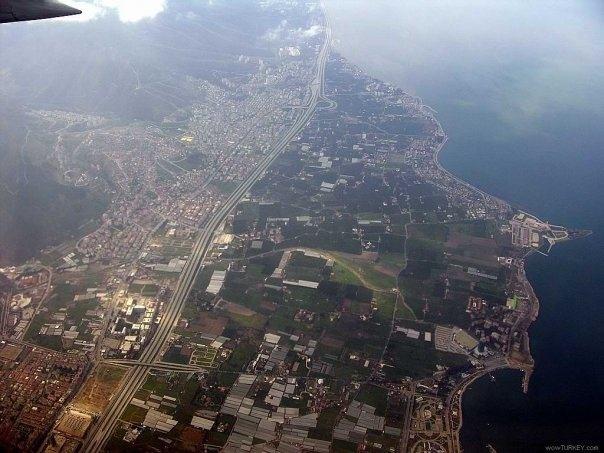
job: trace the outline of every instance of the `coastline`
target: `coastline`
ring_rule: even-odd
[[[506,352],[505,356],[497,359],[487,366],[477,370],[466,378],[461,380],[455,388],[454,387],[446,398],[445,411],[445,422],[449,432],[451,445],[454,451],[462,451],[460,443],[460,432],[463,425],[462,400],[465,392],[473,382],[492,372],[508,369],[515,369],[523,372],[522,388],[524,393],[528,393],[528,388],[535,364],[530,352],[530,340],[527,331],[531,324],[537,319],[539,311],[539,301],[529,280],[524,270],[525,258],[536,251],[531,249],[527,254],[515,260],[519,272],[517,276],[525,288],[530,300],[530,311],[529,316],[520,315],[518,322],[514,329],[520,325],[522,329],[524,355],[522,356],[523,360],[511,359],[510,347]],[[436,116],[439,112],[424,103],[421,97],[408,93],[402,89],[405,94],[415,99],[418,104],[418,110],[435,124],[436,130],[433,136],[436,144],[431,159],[433,165],[448,178],[461,185],[481,198],[485,208],[485,213],[489,213],[489,206],[495,206],[490,217],[495,218],[501,218],[504,216],[495,214],[505,212],[507,219],[511,218],[512,213],[520,210],[510,203],[498,197],[486,192],[454,174],[442,165],[439,158],[449,139],[442,125]],[[323,8],[324,16],[329,20],[327,8]],[[437,141],[441,136],[443,141]],[[385,82],[392,85],[397,86],[393,83]],[[456,418],[452,414],[457,414]]]
[[[439,170],[458,183],[475,192],[482,196],[482,197],[486,204],[486,199],[490,199],[496,202],[503,208],[510,210],[513,208],[511,204],[504,200],[486,192],[457,176],[443,166],[439,159],[440,154],[444,148],[449,138],[441,124],[438,120],[433,112],[437,112],[432,108],[422,103],[422,108],[424,112],[428,111],[429,117],[434,121],[438,128],[438,132],[444,137],[443,141],[438,145],[433,154],[433,162]],[[421,98],[417,99],[421,102]]]
[[[525,269],[526,258],[535,252],[532,250],[519,260],[519,276],[530,297],[530,314],[528,318],[520,317],[519,322],[524,321],[523,338],[524,348],[526,352],[525,361],[519,362],[512,361],[509,350],[506,354],[506,364],[499,365],[476,372],[460,382],[458,386],[454,388],[447,398],[447,417],[451,431],[453,444],[458,451],[462,450],[460,443],[460,434],[463,424],[463,415],[462,404],[463,396],[468,387],[477,380],[492,372],[507,369],[517,369],[523,373],[522,386],[523,393],[527,394],[535,363],[530,351],[530,339],[528,333],[528,327],[538,319],[540,303],[526,274]],[[443,166],[439,159],[440,155],[449,139],[442,126],[434,114],[435,110],[422,103],[422,109],[428,112],[433,121],[437,124],[439,133],[443,135],[444,139],[437,147],[433,154],[433,163],[449,177],[473,191],[481,195],[486,204],[487,199],[493,200],[500,206],[512,211],[513,207],[510,203],[484,191],[455,175]],[[458,413],[459,422],[453,427],[451,421],[451,414],[454,410]]]

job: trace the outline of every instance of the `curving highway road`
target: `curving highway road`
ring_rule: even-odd
[[[125,383],[119,393],[113,399],[94,427],[89,433],[81,450],[89,453],[101,451],[112,432],[119,417],[123,412],[138,389],[143,385],[149,368],[149,364],[157,361],[181,313],[206,254],[211,246],[215,231],[241,199],[287,146],[291,140],[299,134],[313,116],[318,102],[323,96],[326,63],[328,58],[331,38],[331,30],[328,22],[325,24],[325,39],[318,56],[314,77],[310,85],[310,101],[305,109],[301,109],[298,117],[285,135],[275,143],[271,151],[208,221],[194,245],[191,255],[179,277],[174,293],[163,314],[156,332],[142,353],[138,361],[133,365],[123,381]]]

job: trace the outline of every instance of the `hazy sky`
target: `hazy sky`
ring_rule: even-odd
[[[522,115],[529,120],[553,109],[592,104],[594,108],[602,108],[601,103],[593,104],[593,96],[604,95],[604,2],[597,1],[515,0],[495,1],[473,0],[399,0],[326,0],[338,42],[336,47],[373,74],[395,82],[407,90],[423,96],[429,103],[441,98],[445,89],[449,97],[456,91],[459,103],[472,102],[483,96],[497,108],[501,117]]]

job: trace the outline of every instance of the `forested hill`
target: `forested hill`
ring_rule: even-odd
[[[88,191],[84,189],[61,184],[55,179],[54,170],[42,159],[36,161],[35,156],[45,156],[48,145],[40,141],[42,137],[35,132],[28,133],[28,119],[21,109],[0,102],[0,264],[20,262],[35,254],[42,248],[50,244],[54,244],[76,233],[79,227],[91,218],[96,218],[104,210],[104,199],[101,194]]]

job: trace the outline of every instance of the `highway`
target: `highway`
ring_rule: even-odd
[[[178,372],[194,373],[197,372],[207,372],[208,369],[196,365],[165,362],[161,361],[143,362],[127,359],[112,359],[110,360],[106,360],[101,363],[103,363],[125,367],[133,366],[150,368]]]
[[[215,232],[231,211],[287,146],[291,140],[297,136],[308,123],[315,111],[318,101],[322,98],[326,63],[328,58],[331,38],[331,29],[327,21],[324,34],[325,39],[318,56],[314,77],[309,86],[310,92],[310,100],[306,109],[302,109],[287,133],[276,142],[270,152],[229,197],[208,221],[195,243],[191,254],[180,275],[174,292],[162,316],[157,330],[139,358],[140,364],[133,365],[123,381],[125,384],[112,400],[84,441],[81,452],[101,452],[111,434],[119,417],[123,412],[136,392],[144,382],[149,368],[147,364],[155,362],[160,358],[162,352],[181,313],[203,261],[212,243]]]

